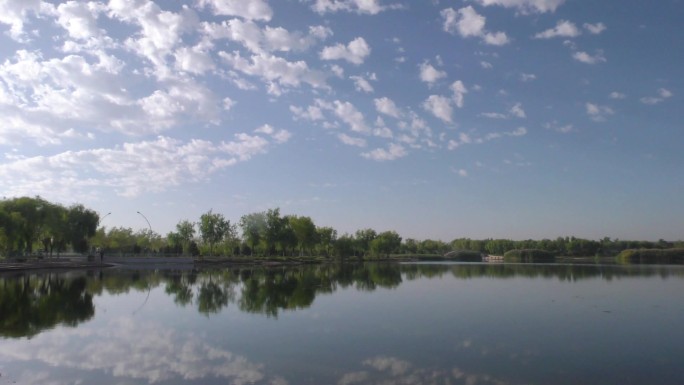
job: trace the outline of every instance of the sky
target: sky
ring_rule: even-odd
[[[279,207],[282,214],[309,215],[318,226],[332,226],[340,235],[364,228],[397,231],[403,238],[452,240],[459,237],[533,239],[573,236],[592,239],[682,240],[684,227],[684,133],[681,97],[684,93],[684,1],[678,0],[641,1],[637,0],[249,0],[134,0],[82,1],[0,0],[0,197],[37,196],[66,205],[80,203],[101,213],[103,227],[151,228],[164,236],[182,219],[195,220],[211,209],[235,223],[243,215]]]

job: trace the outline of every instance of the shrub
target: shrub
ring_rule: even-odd
[[[550,252],[544,250],[534,249],[518,249],[507,251],[504,255],[504,261],[509,262],[526,262],[530,263],[543,262],[551,262],[555,261],[555,255]]]
[[[616,257],[616,262],[626,264],[634,263],[637,264],[649,264],[647,263],[663,264],[684,263],[684,248],[676,248],[674,249],[629,249],[621,251]]]

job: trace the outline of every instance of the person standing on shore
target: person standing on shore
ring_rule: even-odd
[[[100,257],[101,263],[103,263],[104,251],[102,248],[98,248],[99,253]]]

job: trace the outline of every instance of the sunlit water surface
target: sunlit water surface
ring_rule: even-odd
[[[482,384],[684,384],[684,271],[683,267],[468,264],[362,264],[356,265],[323,265],[281,268],[240,268],[212,271],[138,271],[120,270],[0,276],[0,384],[21,384]]]

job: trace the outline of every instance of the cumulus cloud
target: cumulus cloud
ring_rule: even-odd
[[[475,37],[481,38],[486,44],[499,46],[507,44],[511,41],[504,32],[489,32],[485,30],[486,18],[476,12],[472,6],[462,7],[457,11],[452,8],[446,8],[441,11],[441,15],[443,19],[443,30],[449,33],[453,34],[457,33],[464,38]]]
[[[488,133],[483,136],[474,136],[464,133],[460,133],[458,139],[450,139],[447,143],[447,147],[450,151],[456,149],[464,145],[473,144],[481,144],[506,137],[521,137],[527,135],[527,129],[524,127],[519,127],[511,131],[497,132],[492,132]]]
[[[494,5],[501,6],[508,8],[514,8],[518,11],[524,14],[531,13],[537,13],[556,12],[554,11],[566,1],[564,0],[472,0],[483,6],[490,6]]]
[[[344,133],[340,133],[337,137],[343,143],[347,145],[359,147],[365,147],[366,145],[366,141],[365,139],[356,137],[352,137]]]
[[[660,88],[658,91],[658,96],[650,96],[641,98],[640,100],[643,104],[654,105],[663,102],[664,100],[669,98],[673,96],[672,92],[664,88]]]
[[[443,96],[437,95],[431,95],[423,102],[423,108],[438,118],[446,123],[451,123],[453,110],[451,106],[451,100]]]
[[[626,94],[619,92],[614,91],[616,92],[610,92],[609,97],[612,99],[624,99],[628,96]]]
[[[27,40],[24,29],[25,20],[28,14],[40,15],[42,13],[51,13],[52,9],[52,5],[45,3],[40,0],[8,0],[0,2],[0,23],[6,24],[10,26],[9,35],[15,40],[22,42]]]
[[[587,102],[585,105],[586,112],[589,117],[594,121],[598,122],[605,121],[607,117],[615,113],[613,109],[609,107]]]
[[[307,34],[297,31],[292,32],[280,27],[263,26],[251,20],[232,19],[221,23],[202,23],[201,29],[204,35],[212,40],[221,39],[228,39],[241,44],[253,53],[258,54],[269,52],[288,52],[292,51],[303,52],[334,34],[330,28],[318,25],[309,27]]]
[[[216,15],[229,16],[237,16],[249,20],[270,21],[274,13],[266,0],[252,0],[248,1],[240,0],[198,0],[199,6],[210,7]]]
[[[592,34],[596,35],[601,33],[607,29],[607,27],[602,23],[600,22],[595,24],[585,23],[583,26],[586,30]]]
[[[531,74],[523,73],[520,76],[520,80],[523,82],[527,82],[531,81],[536,80],[537,76],[535,74]]]
[[[549,39],[557,37],[564,37],[568,38],[580,36],[581,32],[574,23],[566,20],[560,20],[555,27],[536,34],[533,38],[540,39]]]
[[[345,60],[356,65],[360,65],[364,62],[366,57],[370,55],[371,49],[363,37],[358,37],[346,45],[340,44],[325,47],[320,53],[320,58],[324,60]]]
[[[159,137],[155,140],[132,143],[125,143],[121,146],[78,151],[69,151],[50,156],[27,157],[0,165],[0,179],[13,181],[12,185],[2,186],[2,195],[40,195],[61,200],[101,188],[112,189],[119,195],[131,197],[147,192],[160,192],[174,186],[201,181],[218,170],[246,161],[257,155],[265,153],[275,143],[283,143],[291,136],[286,130],[276,130],[269,126],[263,126],[256,131],[272,139],[245,133],[236,134],[232,141],[214,142],[196,139],[185,142],[167,137]]]
[[[350,12],[354,12],[360,14],[367,14],[374,15],[387,10],[398,9],[404,8],[404,6],[400,4],[394,4],[382,5],[380,0],[313,0],[312,9],[319,14],[332,13],[341,11]]]
[[[336,116],[348,125],[351,130],[358,133],[363,133],[367,134],[370,133],[370,129],[366,123],[364,115],[352,104],[349,102],[343,102],[336,99],[330,108],[331,108]]]
[[[226,63],[236,70],[248,75],[259,77],[268,83],[286,87],[299,87],[302,83],[306,83],[315,88],[328,88],[324,76],[321,72],[310,69],[305,61],[301,61],[291,62],[279,57],[269,54],[264,54],[252,55],[250,59],[243,58],[239,52],[234,52],[230,53],[222,51],[218,54]]]
[[[446,77],[447,76],[446,72],[437,69],[427,62],[423,62],[420,66],[420,80],[431,85],[438,81],[438,80]]]
[[[374,92],[374,88],[373,87],[368,80],[361,76],[350,76],[350,80],[351,79],[354,81],[355,89],[360,92],[370,93]]]
[[[464,104],[464,95],[468,92],[463,82],[458,80],[453,83],[450,87],[453,93],[453,99],[455,104],[458,108],[462,108]]]
[[[378,148],[366,153],[362,153],[362,156],[365,158],[377,161],[386,161],[395,160],[403,157],[407,155],[406,149],[401,145],[395,143],[391,143],[387,149],[382,148]]]
[[[383,98],[374,99],[374,102],[376,109],[378,112],[392,117],[398,119],[403,115],[400,110],[396,105],[394,101],[386,97],[381,97]]]
[[[586,64],[595,64],[607,61],[602,51],[598,51],[593,55],[583,51],[580,51],[573,53],[572,57],[576,60]]]
[[[516,103],[509,111],[510,115],[511,115],[518,118],[526,118],[526,114],[523,108],[521,103]]]

